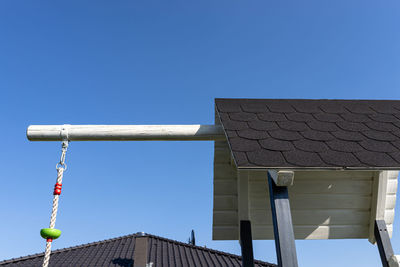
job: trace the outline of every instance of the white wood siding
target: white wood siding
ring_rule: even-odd
[[[354,238],[369,238],[371,218],[374,212],[372,207],[377,205],[377,199],[381,199],[382,213],[388,226],[389,234],[392,234],[397,185],[398,172],[388,171],[383,172],[369,171],[295,171],[294,186],[289,187],[289,192],[295,235],[296,239],[331,239]],[[238,240],[238,226],[239,218],[245,219],[247,214],[252,223],[253,239],[273,239],[272,223],[267,182],[267,176],[265,171],[236,171],[235,167],[230,164],[229,148],[225,142],[216,142],[216,150],[225,147],[228,151],[222,163],[220,158],[215,162],[213,238],[217,240]],[[385,190],[381,190],[375,197],[374,190],[375,177],[382,177],[382,172],[386,178]],[[244,177],[248,179],[247,190],[241,189],[237,186],[245,184]],[[242,197],[248,192],[248,197]]]

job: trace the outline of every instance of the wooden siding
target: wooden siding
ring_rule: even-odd
[[[380,173],[375,171],[295,171],[294,186],[289,187],[292,214],[296,239],[331,239],[354,238],[368,238],[371,216],[371,208],[376,200],[373,195],[374,179]],[[214,201],[213,240],[238,240],[238,226],[239,218],[250,219],[252,223],[253,239],[273,239],[273,233],[266,172],[253,170],[239,171],[231,164],[229,152],[225,152],[223,161],[220,157],[214,164]],[[397,178],[398,172],[390,171],[384,171],[386,178],[384,195],[380,196],[383,201],[383,212],[390,234],[392,234],[397,185]],[[226,142],[216,142],[216,149],[220,155],[224,149],[230,150]],[[246,185],[243,179],[247,179]]]

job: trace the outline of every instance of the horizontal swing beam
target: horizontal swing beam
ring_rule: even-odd
[[[27,138],[31,141],[61,141],[65,140],[74,141],[158,141],[166,141],[170,140],[181,141],[212,140],[225,140],[225,136],[222,127],[218,125],[32,125],[27,128]]]

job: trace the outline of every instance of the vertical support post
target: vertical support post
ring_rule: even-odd
[[[240,223],[240,241],[242,257],[242,267],[254,267],[254,261],[253,250],[252,241],[251,226],[251,222],[247,220],[241,220]]]
[[[383,267],[389,267],[389,262],[391,258],[394,254],[391,243],[389,235],[387,229],[386,224],[384,220],[375,220],[375,224],[374,231],[375,237],[377,244]]]
[[[296,251],[294,234],[291,214],[289,201],[288,190],[286,186],[277,186],[271,176],[270,171],[268,171],[268,178],[270,198],[270,202],[273,222],[274,234],[276,249],[278,265],[280,267],[298,267],[297,256]]]

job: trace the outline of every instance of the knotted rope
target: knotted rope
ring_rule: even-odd
[[[67,167],[65,163],[65,158],[68,146],[68,141],[62,141],[62,151],[60,161],[56,166],[57,172],[57,178],[53,194],[53,202],[50,223],[49,228],[54,230],[55,225],[58,208],[58,203],[62,185],[63,174]],[[60,235],[56,236],[50,232],[46,234],[42,234],[42,231],[47,229],[42,229],[41,233],[42,237],[46,238],[46,245],[45,254],[42,267],[48,267],[50,258],[51,250],[51,246],[53,239],[57,238]]]

